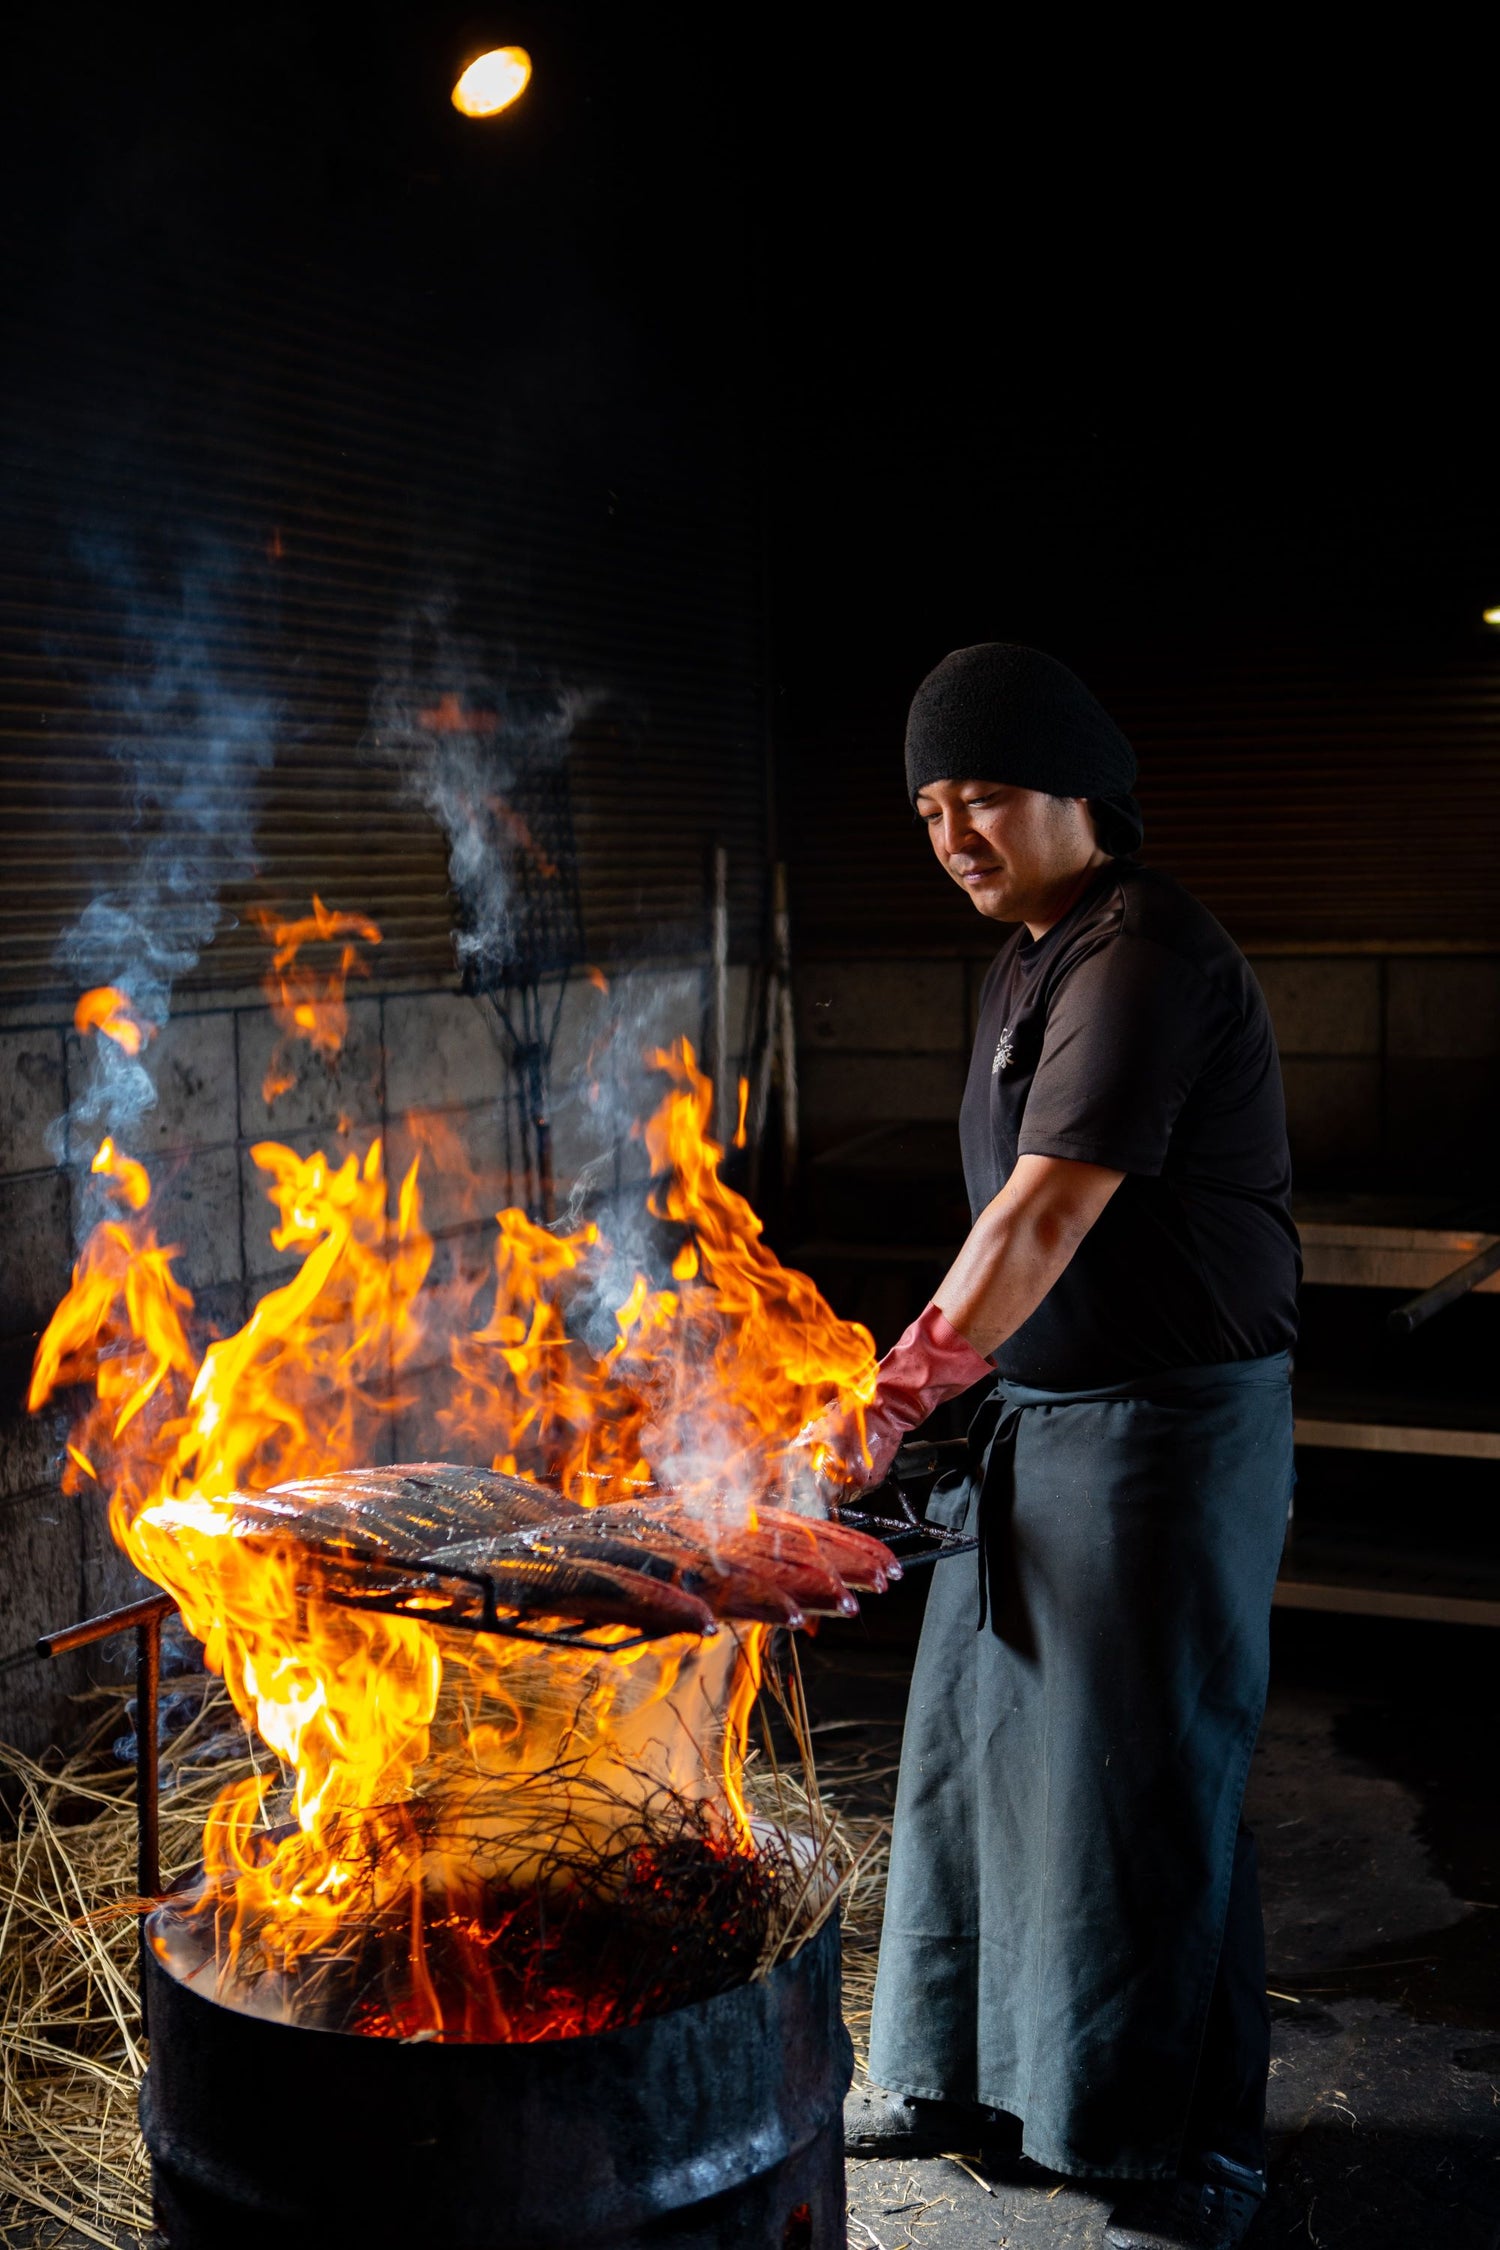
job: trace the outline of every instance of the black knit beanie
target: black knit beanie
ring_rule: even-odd
[[[1132,790],[1137,768],[1129,741],[1079,679],[1060,662],[1036,650],[1016,644],[984,643],[952,652],[922,681],[910,708],[905,749],[908,790],[913,801],[921,789],[934,781],[980,779],[1089,801],[1100,846],[1113,856],[1124,856],[1140,847],[1144,823]]]

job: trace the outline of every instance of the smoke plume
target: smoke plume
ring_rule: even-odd
[[[221,891],[250,873],[258,777],[272,762],[277,714],[271,698],[229,678],[225,662],[242,628],[246,608],[240,568],[225,552],[203,545],[170,579],[153,583],[128,543],[102,536],[78,545],[79,561],[118,612],[127,658],[116,671],[88,683],[115,720],[110,752],[119,769],[131,850],[128,874],[100,890],[57,943],[56,961],[79,986],[114,985],[128,997],[132,1013],[149,1033],[165,1025],[175,982],[193,969],[225,919]],[[58,1159],[76,1158],[81,1143],[107,1131],[128,1145],[143,1115],[157,1101],[150,1039],[134,1056],[106,1037],[87,1042],[87,1075],[53,1134]],[[83,1232],[96,1216],[86,1195],[78,1218]]]

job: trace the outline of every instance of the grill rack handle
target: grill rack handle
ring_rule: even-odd
[[[917,1515],[904,1488],[923,1483],[945,1470],[962,1466],[970,1455],[966,1438],[946,1440],[916,1440],[902,1444],[884,1483],[861,1495],[858,1504],[841,1506],[838,1519],[883,1541],[900,1560],[904,1570],[931,1566],[950,1556],[976,1552],[980,1542]]]

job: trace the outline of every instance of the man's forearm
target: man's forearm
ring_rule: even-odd
[[[903,1435],[923,1422],[936,1406],[968,1389],[988,1374],[987,1357],[1033,1312],[1057,1279],[1124,1176],[1100,1167],[1045,1157],[1022,1157],[1004,1191],[983,1211],[934,1299],[880,1362],[873,1399],[862,1409],[837,1401],[799,1433],[790,1451],[803,1457],[815,1476],[842,1488],[877,1484],[891,1467]]]
[[[991,1355],[1032,1314],[1066,1268],[1081,1241],[1102,1212],[1124,1175],[1098,1166],[1058,1158],[1022,1156],[1001,1194],[981,1213],[933,1300],[953,1327],[981,1353]]]

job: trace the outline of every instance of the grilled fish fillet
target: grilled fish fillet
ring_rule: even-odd
[[[809,1615],[849,1615],[857,1609],[854,1590],[881,1590],[900,1568],[881,1543],[847,1527],[760,1507],[753,1526],[719,1512],[704,1519],[672,1496],[587,1508],[528,1480],[451,1464],[422,1462],[293,1481],[234,1501],[234,1529],[245,1538],[288,1539],[336,1566],[344,1598],[413,1599],[433,1578],[490,1579],[499,1611],[514,1618],[548,1617],[582,1625],[627,1624],[648,1635],[713,1631],[720,1618],[800,1627]]]

